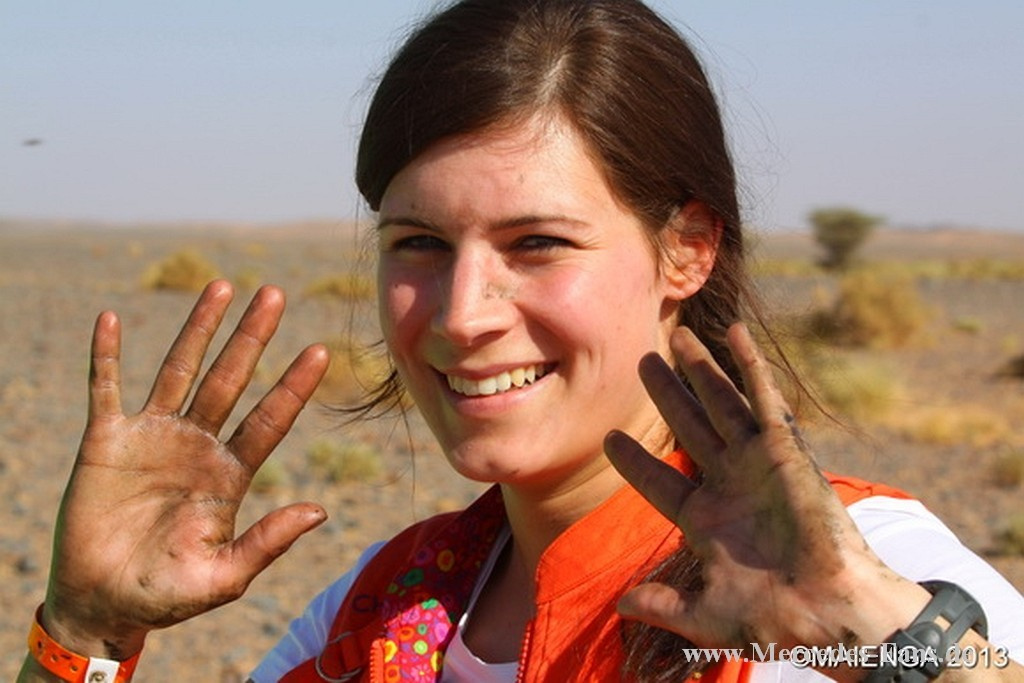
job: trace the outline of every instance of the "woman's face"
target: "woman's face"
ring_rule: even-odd
[[[665,352],[677,305],[657,266],[656,255],[637,217],[616,199],[573,128],[561,122],[536,120],[511,128],[443,140],[413,160],[390,182],[381,204],[379,220],[379,268],[380,314],[385,338],[403,381],[456,470],[472,479],[524,485],[566,482],[607,465],[601,454],[603,438],[614,427],[661,445],[665,430],[636,375],[638,358],[652,350]]]

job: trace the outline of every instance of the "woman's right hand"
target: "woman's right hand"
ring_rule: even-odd
[[[284,293],[275,287],[260,288],[225,346],[200,383],[191,402],[186,404],[207,349],[234,294],[229,283],[219,280],[206,287],[161,366],[144,408],[136,415],[123,414],[120,393],[120,323],[113,313],[100,314],[93,334],[88,422],[56,524],[53,561],[43,616],[44,627],[59,644],[82,655],[124,660],[139,651],[148,631],[174,624],[240,597],[252,579],[303,534],[327,519],[323,508],[311,503],[293,504],[269,513],[236,538],[235,516],[255,472],[286,433],[327,369],[328,355],[322,344],[306,348],[227,440],[219,440],[219,433],[251,378],[260,355],[276,329],[284,309]]]

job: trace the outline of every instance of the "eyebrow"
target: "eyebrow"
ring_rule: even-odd
[[[378,232],[389,226],[404,226],[417,227],[437,232],[441,231],[438,227],[424,220],[406,216],[394,216],[396,217],[385,218],[378,221],[375,228]]]
[[[586,221],[575,219],[561,214],[545,215],[529,215],[516,216],[498,221],[490,226],[491,229],[498,230],[512,229],[532,225],[544,223],[560,223],[575,227],[583,227],[588,225]],[[387,227],[399,225],[403,226],[416,227],[435,232],[442,232],[441,228],[425,219],[402,215],[381,219],[376,226],[377,232]]]

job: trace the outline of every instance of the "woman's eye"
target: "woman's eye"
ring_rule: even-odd
[[[561,247],[570,246],[571,244],[568,240],[554,236],[542,235],[530,235],[519,240],[516,244],[517,249],[533,251],[543,251]]]
[[[427,234],[419,234],[401,238],[393,242],[390,248],[391,251],[405,251],[422,252],[440,250],[447,250],[448,246],[445,241],[435,236]]]

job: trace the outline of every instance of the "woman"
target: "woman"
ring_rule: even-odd
[[[643,5],[631,0],[468,0],[435,16],[408,40],[383,77],[368,114],[359,152],[358,187],[378,217],[380,318],[395,372],[366,406],[370,411],[409,391],[457,472],[498,485],[463,513],[429,519],[364,554],[357,569],[324,592],[255,673],[252,680],[536,680],[679,679],[691,667],[680,647],[687,641],[710,648],[878,646],[898,632],[933,628],[941,645],[1024,648],[1018,624],[1024,599],[943,531],[933,549],[945,558],[939,574],[919,569],[905,578],[885,564],[906,565],[906,550],[878,559],[843,505],[864,506],[926,529],[930,518],[893,489],[818,473],[741,318],[758,319],[747,294],[734,178],[715,102],[698,62],[675,32]],[[201,360],[230,300],[230,287],[218,281],[204,292],[161,368],[146,406],[137,416],[123,416],[118,393],[119,324],[112,313],[101,314],[94,333],[89,426],[61,509],[51,581],[34,642],[94,657],[82,665],[125,676],[150,630],[189,618],[238,597],[256,574],[326,516],[319,506],[300,503],[275,511],[235,540],[233,518],[251,477],[289,427],[326,369],[324,347],[308,348],[226,442],[217,437],[284,309],[280,291],[263,288],[186,407]],[[736,662],[708,667],[704,677],[731,680],[795,675],[796,668]],[[820,666],[831,677],[918,675],[846,660]],[[1019,676],[1022,668],[1003,656],[988,667],[948,673]],[[45,656],[26,660],[22,680],[60,680],[44,670]],[[965,583],[968,591],[917,585],[934,577]],[[990,622],[991,643],[969,592],[980,598]],[[658,627],[683,637],[664,647]],[[933,607],[948,621],[931,628]]]

